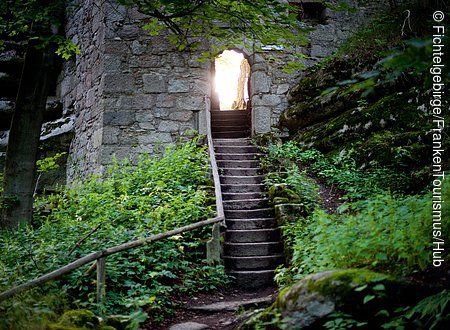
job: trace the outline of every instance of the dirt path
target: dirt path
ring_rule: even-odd
[[[155,330],[178,330],[213,329],[230,330],[235,329],[250,315],[252,310],[269,306],[276,297],[277,293],[275,286],[248,291],[240,289],[231,289],[222,293],[208,294],[203,294],[192,297],[186,297],[181,300],[181,306],[174,317],[166,320],[162,323],[158,324],[148,322],[142,326],[142,329]]]

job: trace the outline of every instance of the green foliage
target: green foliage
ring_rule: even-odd
[[[436,329],[443,329],[450,324],[450,293],[448,290],[444,290],[437,294],[429,296],[423,299],[414,306],[398,310],[402,314],[389,322],[383,325],[383,329],[404,329],[406,325],[414,322],[418,327],[431,330]]]
[[[79,309],[80,310],[71,310],[64,313],[60,318],[58,324],[65,326],[71,326],[85,328],[89,329],[98,327],[100,323],[98,319],[92,311]]]
[[[332,318],[332,319],[324,324],[324,328],[326,329],[335,330],[352,329],[357,328],[364,328],[364,326],[367,326],[367,322],[361,322],[354,319],[353,319],[352,315],[347,314],[340,312],[335,312],[327,317]]]
[[[64,13],[69,7],[66,1],[62,0],[42,1],[44,0],[17,0],[13,1],[2,1],[0,4],[0,52],[5,48],[5,40],[14,41],[37,39],[37,47],[46,47],[52,44],[57,46],[56,53],[64,59],[67,59],[80,52],[79,47],[62,35],[64,20]],[[59,30],[60,34],[54,32]]]
[[[60,152],[62,153],[57,153],[53,156],[44,158],[44,159],[37,160],[36,164],[37,166],[37,171],[38,173],[42,173],[54,170],[59,168],[59,164],[57,164],[57,160],[66,154],[68,153],[64,152]]]
[[[35,229],[23,226],[14,232],[3,231],[0,236],[0,286],[2,290],[16,283],[21,283],[62,266],[88,253],[199,221],[213,215],[213,210],[207,190],[202,188],[207,186],[207,154],[205,148],[197,148],[195,140],[183,145],[168,148],[162,158],[142,156],[137,166],[132,166],[129,162],[115,163],[108,169],[102,178],[94,177],[57,194],[40,198],[36,203]],[[155,321],[161,320],[173,311],[176,303],[172,297],[181,294],[188,294],[215,289],[228,281],[221,266],[210,266],[201,261],[205,259],[205,241],[210,237],[210,227],[179,235],[139,248],[108,257],[106,262],[107,296],[104,305],[95,304],[95,274],[84,274],[89,265],[74,271],[57,284],[73,299],[71,303],[79,308],[87,308],[99,314],[131,314],[145,308]],[[5,308],[17,300],[13,299],[1,305]]]
[[[156,1],[120,0],[119,3],[129,6],[137,6],[140,12],[150,16],[150,20],[144,27],[151,35],[156,36],[161,32],[163,27],[170,31],[168,39],[182,51],[188,48],[192,49],[201,45],[203,40],[210,39],[214,40],[211,51],[203,54],[204,59],[214,57],[231,46],[246,49],[260,49],[264,46],[274,46],[295,52],[295,46],[306,43],[306,30],[297,19],[297,8],[275,0],[252,0],[232,1],[228,0],[208,1],[182,1],[178,0]],[[297,69],[298,65],[291,63],[286,70]]]
[[[289,276],[296,280],[307,274],[329,269],[364,267],[399,274],[409,274],[419,268],[424,269],[430,265],[431,259],[431,245],[428,233],[432,227],[431,210],[431,199],[430,195],[420,196],[413,196],[396,199],[387,194],[373,199],[356,202],[352,204],[345,204],[340,207],[341,214],[333,215],[328,214],[321,210],[316,210],[312,216],[306,220],[300,219],[301,226],[294,224],[289,228],[294,250],[290,269],[281,271],[287,278],[280,277],[279,282],[289,283]],[[446,238],[450,233],[450,227],[447,223],[442,229]],[[447,182],[445,188],[446,194],[449,194],[450,186]]]
[[[4,302],[0,304],[0,329],[9,329],[13,330],[26,329],[30,329],[34,330],[46,329],[46,324],[57,321],[59,317],[68,307],[68,298],[66,294],[56,289],[55,285],[51,285],[44,289],[36,288],[19,295],[8,303]],[[1,271],[3,273],[5,265],[3,263]]]
[[[67,60],[73,56],[80,53],[81,51],[78,45],[75,45],[71,40],[65,39],[61,37],[57,40],[56,41],[58,47],[56,50],[56,54],[60,56],[65,60]]]
[[[267,148],[267,154],[263,160],[263,165],[271,171],[275,169],[274,165],[279,165],[278,169],[282,171],[293,162],[297,162],[304,168],[314,173],[320,178],[326,181],[329,185],[334,186],[346,193],[343,197],[351,200],[355,200],[372,197],[389,190],[395,194],[399,194],[403,193],[407,190],[409,182],[408,176],[385,167],[375,166],[371,168],[365,169],[358,168],[356,162],[352,156],[353,150],[343,150],[340,154],[326,156],[317,150],[313,149],[303,149],[299,147],[297,143],[292,140],[281,145],[269,144]],[[268,177],[270,181],[274,174],[271,173]],[[311,197],[306,197],[312,202]]]
[[[270,187],[276,184],[283,184],[285,190],[289,189],[295,193],[294,197],[298,196],[300,200],[292,200],[289,202],[300,202],[304,204],[305,209],[308,213],[313,211],[319,202],[317,185],[314,179],[308,177],[305,171],[301,171],[294,163],[293,165],[285,170],[287,171],[279,172],[273,172],[267,173],[264,182],[266,186]],[[272,197],[290,197],[281,195]]]

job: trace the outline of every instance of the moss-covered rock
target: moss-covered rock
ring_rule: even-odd
[[[295,192],[291,189],[289,188],[287,184],[275,184],[268,188],[269,196],[269,198],[272,199],[274,204],[293,203],[298,203],[301,201],[301,197]]]
[[[347,314],[360,321],[369,322],[374,329],[387,321],[379,311],[384,310],[392,313],[396,308],[406,306],[421,299],[425,293],[410,283],[394,278],[390,276],[365,269],[340,270],[328,271],[310,275],[299,281],[291,287],[282,291],[276,302],[253,322],[261,322],[274,323],[278,326],[282,325],[288,329],[317,329],[322,327],[332,313],[339,312]]]
[[[62,325],[57,323],[51,323],[46,326],[46,330],[86,330],[86,328],[83,328],[71,326]]]
[[[82,309],[76,310],[71,310],[64,313],[59,319],[58,324],[62,326],[73,327],[77,327],[83,329],[97,329],[100,324],[98,317],[91,311]]]
[[[102,322],[102,326],[104,327],[112,327],[113,329],[120,330],[124,330],[128,329],[131,324],[131,320],[128,316],[124,316],[113,315],[106,317]],[[105,329],[102,330],[106,330],[106,328]]]

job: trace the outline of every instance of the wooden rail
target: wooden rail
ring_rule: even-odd
[[[152,235],[148,237],[132,241],[119,245],[91,253],[70,263],[63,267],[23,284],[22,284],[0,293],[0,301],[34,287],[45,283],[68,273],[88,263],[95,261],[97,261],[97,298],[100,302],[104,297],[105,267],[105,257],[121,252],[139,247],[158,240],[189,231],[208,225],[214,224],[223,221],[223,217],[217,217],[198,222],[163,233]]]
[[[205,97],[206,109],[207,137],[209,153],[212,173],[213,175],[215,191],[216,203],[217,217],[224,217],[224,213],[222,195],[219,174],[215,154],[212,136],[211,120],[210,101],[208,97]]]
[[[207,121],[207,135],[209,154],[215,189],[216,205],[217,216],[209,219],[182,227],[163,233],[152,235],[148,237],[132,241],[99,251],[93,252],[66,265],[58,269],[30,281],[7,290],[0,293],[0,301],[1,301],[32,288],[38,286],[62,276],[88,263],[94,262],[94,266],[97,270],[97,302],[102,302],[106,294],[105,286],[106,278],[106,257],[118,253],[145,245],[152,242],[209,225],[213,224],[212,235],[212,239],[207,242],[207,256],[208,262],[220,262],[221,256],[220,228],[225,226],[225,222],[222,197],[219,175],[215,155],[211,130],[211,123],[210,102],[208,97],[205,98]]]
[[[212,231],[212,239],[207,242],[207,259],[209,263],[217,263],[221,261],[222,250],[222,246],[220,238],[221,236],[221,228],[226,228],[222,196],[220,180],[218,168],[216,160],[212,136],[211,119],[211,114],[210,110],[211,108],[209,96],[205,96],[206,117],[207,133],[207,139],[209,154],[211,169],[213,177],[215,192],[217,217],[222,218],[222,222],[214,224]]]

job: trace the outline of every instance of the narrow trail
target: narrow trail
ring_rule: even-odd
[[[148,330],[189,330],[212,329],[231,330],[236,329],[243,322],[252,315],[254,310],[268,307],[276,298],[278,293],[276,287],[266,287],[257,289],[247,290],[235,288],[221,293],[205,294],[182,298],[180,307],[177,311],[175,316],[159,324],[146,323],[142,328]]]

